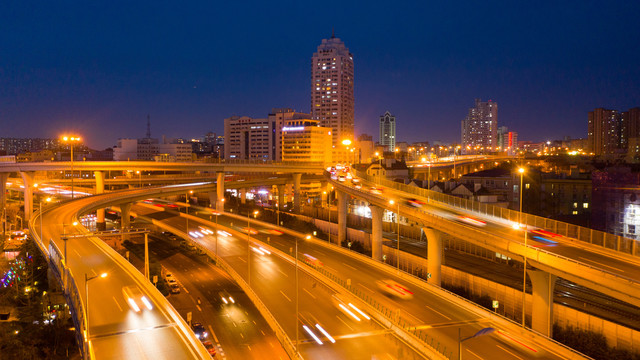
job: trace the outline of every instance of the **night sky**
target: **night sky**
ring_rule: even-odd
[[[476,98],[499,102],[498,123],[518,132],[521,140],[540,141],[565,137],[586,137],[587,112],[598,106],[621,110],[640,105],[640,1],[597,2],[593,1],[535,2],[524,5],[519,2],[421,2],[411,5],[390,1],[346,2],[322,2],[208,1],[194,5],[176,1],[132,2],[54,1],[2,1],[0,5],[0,137],[57,137],[65,131],[83,135],[87,145],[98,150],[115,145],[118,138],[145,136],[147,113],[151,116],[152,137],[201,137],[208,131],[223,133],[223,119],[232,115],[266,117],[272,107],[289,107],[308,113],[310,106],[310,58],[323,38],[330,38],[332,27],[354,55],[356,134],[367,133],[378,139],[378,117],[388,110],[397,117],[398,141],[460,141],[460,123]]]

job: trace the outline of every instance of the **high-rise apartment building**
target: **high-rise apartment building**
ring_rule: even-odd
[[[616,110],[612,110],[601,108],[597,108],[588,113],[588,139],[591,152],[597,155],[612,155],[618,153],[625,152],[627,147],[627,128],[622,120],[620,113]]]
[[[475,107],[469,109],[468,115],[462,122],[462,137],[461,135],[462,148],[481,149],[479,148],[490,149],[495,149],[497,146],[497,133],[498,107],[497,103],[490,100],[484,103],[479,99],[475,99]]]
[[[506,126],[502,126],[497,128],[497,143],[498,151],[507,151],[510,155],[515,153],[518,147],[518,136],[517,132],[509,131]]]
[[[354,141],[354,73],[353,55],[341,40],[332,35],[330,39],[323,39],[317,50],[313,55],[311,63],[311,113],[312,119],[320,120],[320,126],[332,128],[332,144],[334,151],[341,152],[343,139]]]
[[[380,143],[384,148],[384,150],[390,152],[394,151],[396,143],[396,118],[387,111],[380,118],[380,123],[379,127],[380,135]]]

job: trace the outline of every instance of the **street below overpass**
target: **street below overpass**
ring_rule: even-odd
[[[220,215],[218,219],[219,224],[238,231],[231,236],[209,235],[195,239],[199,244],[219,254],[235,271],[248,280],[248,268],[251,267],[251,286],[293,340],[298,327],[301,341],[300,351],[307,358],[370,359],[384,355],[400,359],[422,358],[376,323],[356,321],[338,308],[335,293],[304,272],[299,272],[299,289],[300,323],[295,320],[295,267],[276,256],[248,250],[246,233],[238,236],[238,232],[246,231],[247,222]],[[352,287],[381,304],[396,311],[395,316],[411,327],[415,327],[437,340],[439,349],[446,348],[447,355],[457,359],[459,330],[464,339],[489,326],[495,326],[489,320],[435,295],[428,288],[419,287],[410,289],[414,294],[411,301],[387,296],[379,290],[376,284],[380,279],[391,279],[406,286],[401,274],[391,275],[352,257],[322,246],[300,239],[297,244],[300,259],[305,254],[313,256],[323,263],[323,269],[345,280],[350,279]],[[535,341],[499,328],[493,334],[464,342],[462,357],[481,359],[528,359],[535,358],[556,359],[565,358],[549,351],[544,341]],[[258,232],[252,236],[253,246],[259,248],[261,241],[270,245],[283,252],[293,255],[296,239],[286,234],[278,235],[259,225],[251,225]],[[177,215],[169,217],[162,211],[141,205],[133,207],[134,212],[152,218],[156,218],[164,224],[180,231],[186,231],[186,220]],[[326,337],[320,336],[325,345],[317,345],[310,336],[301,329],[303,324],[313,328],[317,322],[337,341],[330,345]],[[208,220],[209,216],[205,214],[206,219],[196,221],[190,219],[188,231],[197,231],[199,227],[214,228],[216,224]]]

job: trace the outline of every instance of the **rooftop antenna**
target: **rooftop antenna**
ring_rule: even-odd
[[[331,37],[332,39],[335,38],[335,29],[336,28],[332,27],[332,36]]]
[[[147,129],[146,136],[149,140],[151,138],[150,121],[150,116],[148,113],[147,118]]]

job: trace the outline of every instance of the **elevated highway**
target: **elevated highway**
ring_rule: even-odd
[[[357,174],[363,180],[362,190],[351,185],[332,180],[326,175],[339,192],[339,211],[346,211],[346,195],[364,199],[375,208],[398,212],[423,226],[428,238],[429,271],[433,276],[433,282],[439,285],[442,243],[437,232],[443,232],[485,248],[521,261],[526,259],[533,268],[526,270],[533,284],[533,329],[550,335],[551,329],[552,293],[556,275],[581,285],[601,292],[640,307],[640,260],[636,255],[637,248],[633,240],[616,237],[613,249],[593,244],[595,239],[601,239],[606,246],[607,235],[590,229],[584,229],[571,225],[474,202],[385,180],[380,181],[363,174]],[[381,252],[381,231],[375,231],[381,224],[382,212],[372,210],[373,218],[373,255],[376,260]],[[376,195],[365,189],[371,186],[379,187],[384,186],[384,196]],[[426,203],[419,208],[406,204],[409,198]],[[591,236],[591,243],[577,240],[586,233]],[[577,230],[578,236],[572,238],[570,229]],[[389,204],[389,199],[395,199],[395,204]],[[346,224],[340,224],[339,229],[346,228]]]

